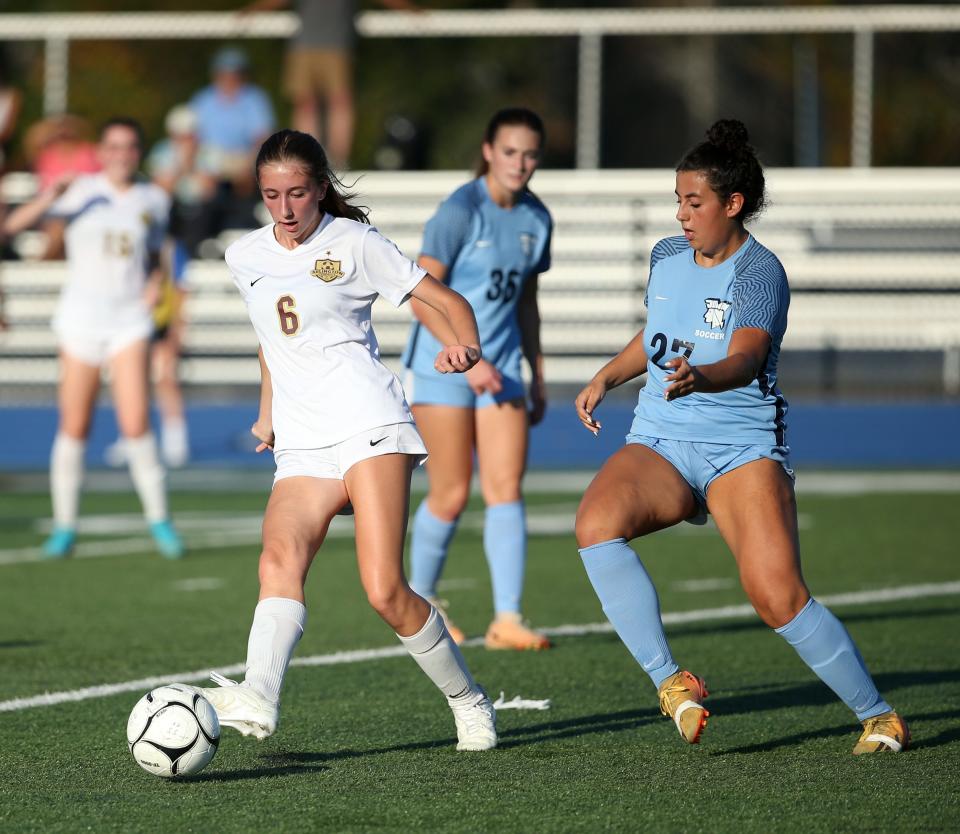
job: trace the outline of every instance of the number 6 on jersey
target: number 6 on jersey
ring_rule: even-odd
[[[296,335],[300,328],[300,319],[294,310],[296,307],[296,301],[294,297],[290,295],[284,295],[277,299],[276,306],[280,328],[283,333],[288,336]]]

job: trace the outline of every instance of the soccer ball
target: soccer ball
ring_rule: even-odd
[[[196,774],[212,760],[217,750],[220,737],[220,726],[215,710],[209,702],[192,688],[181,684],[173,683],[155,689],[143,696],[131,712],[127,726],[128,747],[136,762],[149,773],[166,778]]]

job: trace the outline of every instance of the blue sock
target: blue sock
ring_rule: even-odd
[[[523,500],[486,507],[484,527],[484,548],[491,575],[495,610],[496,614],[509,613],[519,613],[524,580],[526,553],[526,524]]]
[[[589,578],[601,602],[603,611],[630,652],[658,688],[665,679],[680,670],[673,659],[663,630],[657,592],[641,561],[622,537],[581,549],[580,553]]]
[[[457,520],[448,522],[437,518],[432,514],[425,499],[420,505],[414,517],[411,540],[411,569],[410,586],[415,592],[424,597],[435,597],[437,584],[445,563],[449,545],[457,528]]]
[[[891,710],[890,706],[880,696],[861,656],[847,631],[837,618],[812,597],[799,613],[787,624],[775,629],[797,652],[801,658],[815,673],[862,721]]]

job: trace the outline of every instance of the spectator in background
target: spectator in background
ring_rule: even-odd
[[[353,85],[353,52],[356,38],[353,21],[358,5],[356,0],[256,0],[244,9],[244,13],[276,10],[293,5],[301,21],[300,29],[288,46],[284,70],[284,89],[293,106],[293,125],[295,129],[315,136],[324,146],[334,167],[341,168],[348,166],[354,136],[355,112]],[[418,7],[409,0],[379,0],[387,9],[417,11]]]
[[[24,137],[24,145],[28,161],[38,177],[38,193],[46,191],[56,182],[67,175],[94,173],[100,170],[92,128],[84,118],[70,114],[62,114],[43,119],[31,125]]]
[[[10,84],[5,63],[0,54],[0,174],[6,169],[6,146],[15,130],[20,112],[22,97],[20,90]]]
[[[3,227],[7,212],[7,206],[3,200],[2,193],[0,193],[0,256],[4,256],[7,244],[7,237],[3,231]],[[3,288],[2,283],[0,283],[0,332],[8,329],[9,325],[6,315],[6,297]]]
[[[42,119],[29,127],[24,137],[24,147],[27,159],[38,179],[37,194],[47,193],[57,183],[72,176],[95,173],[101,169],[91,126],[84,118],[69,114],[62,114]],[[45,250],[41,256],[45,260],[64,258],[63,224],[44,219],[41,227],[47,236]]]
[[[22,97],[20,91],[8,83],[8,75],[2,53],[0,53],[0,175],[6,171],[6,145],[15,129],[19,115]],[[0,332],[8,328],[5,313],[5,296],[0,285]],[[0,231],[0,259],[5,255],[7,243],[6,237]],[[0,192],[0,225],[6,216],[6,205]]]
[[[210,236],[206,207],[215,197],[218,180],[216,152],[200,144],[197,114],[187,105],[179,105],[170,110],[165,119],[166,137],[155,145],[147,158],[146,167],[152,179],[172,196],[170,235],[175,242],[174,264],[183,266],[188,258],[195,257],[198,245],[206,237]]]
[[[245,52],[229,46],[217,52],[211,63],[212,83],[195,94],[190,102],[190,108],[196,115],[196,130],[200,151],[217,181],[217,187],[212,201],[208,205],[210,211],[209,220],[214,235],[225,228],[251,228],[258,224],[252,216],[257,200],[253,171],[256,153],[265,138],[272,133],[275,123],[273,108],[266,93],[248,80],[249,62]]]

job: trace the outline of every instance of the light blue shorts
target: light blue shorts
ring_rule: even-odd
[[[780,464],[791,480],[795,480],[794,470],[789,465],[789,447],[763,444],[720,444],[658,438],[639,434],[627,434],[626,444],[640,444],[650,448],[673,465],[691,488],[701,510],[701,515],[690,520],[694,523],[705,521],[707,489],[714,479],[743,465],[759,459],[767,458]]]
[[[496,394],[485,393],[478,396],[462,379],[448,381],[439,374],[423,375],[410,371],[405,376],[403,383],[407,400],[410,405],[444,405],[477,409],[525,398],[526,389],[522,379],[503,375],[501,380],[502,390]]]

